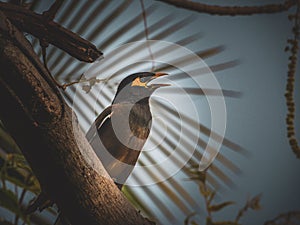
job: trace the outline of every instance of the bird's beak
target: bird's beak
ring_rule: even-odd
[[[147,83],[157,78],[168,75],[167,73],[162,72],[158,72],[156,73],[151,77]],[[152,87],[150,88],[156,89],[162,87],[170,86],[170,84],[152,84],[148,86]]]
[[[160,72],[156,72],[158,73],[155,73],[153,77],[155,78],[153,79],[163,76],[168,75],[168,73]]]

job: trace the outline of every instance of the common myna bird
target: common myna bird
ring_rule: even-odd
[[[111,106],[107,107],[96,119],[87,133],[86,136],[89,142],[100,159],[103,165],[111,177],[113,178],[120,190],[132,171],[140,153],[147,139],[150,132],[152,119],[149,103],[149,98],[154,91],[161,87],[168,86],[168,84],[149,84],[149,82],[159,77],[166,75],[166,73],[158,73],[143,72],[130,75],[123,79],[119,85],[114,99]]]

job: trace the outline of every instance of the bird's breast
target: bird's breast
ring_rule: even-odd
[[[129,116],[129,126],[133,136],[134,136],[141,139],[147,139],[149,135],[151,127],[152,119],[151,112],[149,106],[150,105],[143,105],[135,104],[130,111]]]
[[[93,136],[92,140],[89,140],[99,158],[101,159],[102,163],[111,176],[115,179],[117,183],[121,183],[125,181],[131,172],[149,135],[151,127],[151,118],[152,120],[151,112],[148,105],[134,104],[118,104],[112,107],[112,113],[103,121],[98,121],[97,131],[98,135]]]

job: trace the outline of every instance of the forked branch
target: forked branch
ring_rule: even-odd
[[[0,9],[8,18],[14,25],[24,32],[29,33],[36,37],[40,40],[44,40],[51,44],[52,44],[66,52],[81,61],[88,62],[93,62],[101,56],[102,52],[100,51],[92,44],[78,35],[68,30],[57,23],[51,20],[51,19],[55,14],[60,4],[55,4],[47,11],[43,14],[38,14],[27,9],[21,6],[0,2]]]

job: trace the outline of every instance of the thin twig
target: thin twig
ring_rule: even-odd
[[[43,14],[47,19],[47,20],[51,21],[56,17],[54,16],[58,13],[57,12],[61,6],[64,0],[56,0],[47,11],[44,11]]]
[[[21,206],[24,199],[25,195],[27,191],[24,187],[21,193],[21,196],[20,196],[18,204],[20,205],[18,206]],[[18,225],[19,217],[18,213],[17,215],[16,213],[14,224],[17,225]],[[28,177],[26,180],[26,185],[28,181]]]
[[[40,40],[40,45],[42,49],[42,57],[44,66],[47,71],[50,75],[51,80],[56,84],[54,85],[56,85],[63,90],[65,90],[64,85],[62,85],[59,83],[58,82],[53,76],[48,68],[47,64],[47,60],[46,49],[48,45],[48,43],[46,41],[42,40]]]
[[[49,69],[48,70],[47,61],[46,51],[47,43],[45,42],[42,41],[44,40],[40,40],[40,44],[42,49],[42,57],[44,66],[48,73],[49,73],[52,80],[55,84],[56,85],[63,90],[66,90],[66,88],[75,84],[87,82],[91,82],[92,79],[96,79],[93,77],[89,79],[83,79],[81,78],[85,75],[83,74],[81,74],[80,78],[78,80],[68,83],[60,84],[54,77],[51,73]],[[100,80],[96,80],[99,81],[100,83]]]
[[[147,46],[149,53],[152,63],[152,66],[151,71],[154,71],[155,66],[154,57],[152,52],[151,47],[149,44],[148,39],[149,41],[149,35],[147,21],[146,13],[143,0],[140,0],[140,4],[141,4],[143,20],[144,24],[145,34],[147,42]]]
[[[19,205],[21,205],[24,199],[25,195],[27,191],[25,188],[24,188],[21,193],[21,195],[19,201]]]
[[[7,174],[6,173],[7,161],[5,161],[3,166],[2,167],[0,171],[1,177],[2,189],[5,190],[7,189],[6,185],[6,181],[5,178]]]
[[[81,75],[77,81],[69,82],[71,83],[66,83],[62,85],[62,89],[65,90],[66,88],[75,84],[86,83],[88,83],[87,87],[88,85],[90,89],[91,89],[93,85],[95,85],[97,83],[103,82],[107,82],[108,79],[104,78],[106,79],[99,79],[95,77],[92,77],[88,78],[84,77],[84,74],[81,74]]]
[[[255,210],[259,210],[261,208],[260,204],[261,194],[260,194],[256,196],[255,196],[252,198],[248,200],[247,201],[245,205],[239,210],[237,215],[235,219],[235,223],[238,223],[239,221],[249,209]]]
[[[16,214],[15,215],[14,225],[18,225],[19,216],[20,215]],[[17,185],[14,185],[15,189],[15,195],[18,196],[18,192]]]
[[[17,213],[15,216],[14,225],[18,225],[19,217]]]
[[[265,14],[269,14],[286,11],[293,6],[297,4],[298,3],[294,0],[287,0],[283,3],[279,4],[271,4],[259,6],[227,6],[209,5],[201,3],[191,1],[181,0],[159,0],[159,1],[176,6],[176,7],[183,8],[202,13],[205,13],[213,15],[222,15],[233,16],[242,15]]]
[[[275,217],[274,219],[266,221],[264,224],[265,225],[272,225],[283,224],[285,221],[286,223],[288,222],[292,222],[291,219],[296,218],[294,219],[299,218],[300,218],[300,211],[289,211],[291,212],[283,213]],[[291,223],[289,223],[287,223],[289,224]]]
[[[84,82],[88,82],[90,80],[82,80],[82,78],[84,74],[81,74],[81,75],[77,81],[69,82],[71,83],[66,83],[62,85],[62,88],[65,89],[68,87],[73,85],[76,84]]]

